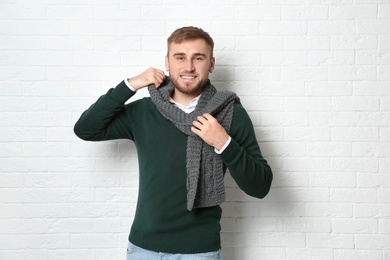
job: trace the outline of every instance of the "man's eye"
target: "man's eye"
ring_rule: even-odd
[[[178,56],[177,59],[178,60],[183,61],[184,59],[184,57],[182,57]]]
[[[203,57],[196,57],[195,60],[198,61],[202,61],[203,59]]]

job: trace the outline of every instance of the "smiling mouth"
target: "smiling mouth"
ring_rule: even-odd
[[[197,77],[195,76],[181,75],[180,77],[184,79],[194,79]]]

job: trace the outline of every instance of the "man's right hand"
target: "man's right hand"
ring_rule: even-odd
[[[152,68],[148,69],[142,73],[134,77],[130,78],[127,79],[130,85],[135,89],[140,89],[150,85],[153,84],[157,87],[159,87],[166,77],[164,71],[158,69]]]

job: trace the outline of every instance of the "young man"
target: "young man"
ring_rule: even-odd
[[[271,169],[261,154],[250,118],[234,93],[225,91],[217,91],[208,79],[215,67],[215,59],[213,55],[214,42],[207,32],[195,27],[185,27],[176,30],[168,39],[168,51],[165,60],[165,65],[169,78],[159,69],[151,68],[136,76],[125,80],[102,96],[87,110],[81,116],[74,128],[75,134],[83,140],[96,141],[119,139],[129,139],[134,141],[137,150],[139,165],[139,193],[135,217],[129,237],[128,259],[159,259],[161,255],[173,257],[168,259],[222,259],[220,251],[220,220],[222,212],[220,205],[225,199],[223,178],[227,168],[239,187],[248,194],[262,199],[269,191],[272,180]],[[138,89],[148,87],[150,97],[125,104]]]

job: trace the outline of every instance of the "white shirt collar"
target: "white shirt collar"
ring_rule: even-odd
[[[181,104],[172,99],[172,97],[169,98],[169,101],[174,105],[183,111],[188,114],[194,111],[198,103],[201,96],[200,94],[199,96],[198,96],[190,101],[190,104],[187,106]]]

